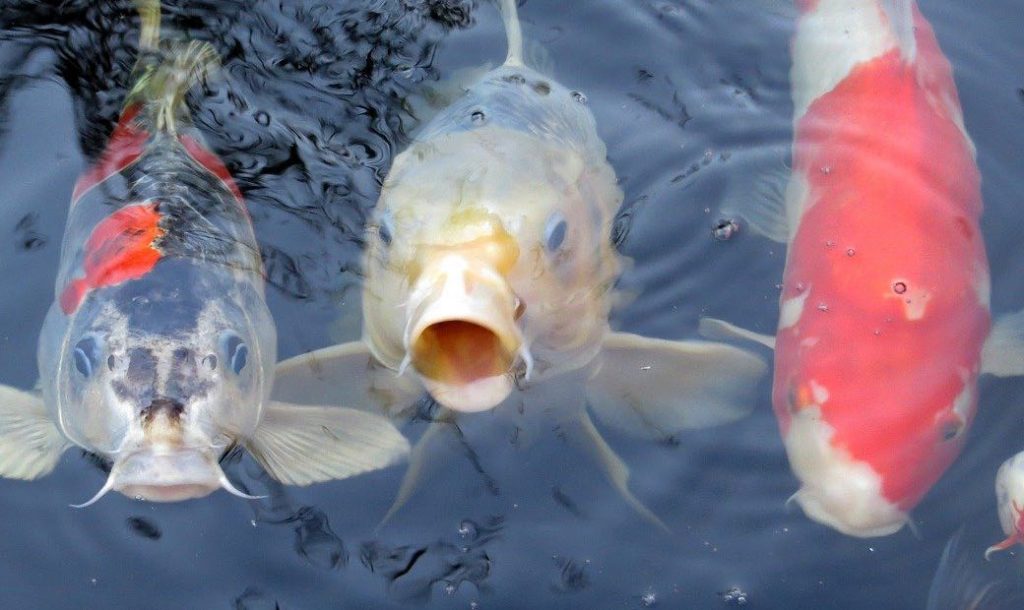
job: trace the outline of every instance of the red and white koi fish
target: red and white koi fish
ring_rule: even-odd
[[[891,534],[908,522],[908,514],[959,454],[976,410],[979,373],[1019,374],[1020,365],[1005,369],[998,339],[989,347],[984,368],[981,355],[990,330],[988,265],[979,225],[982,204],[973,144],[965,130],[950,64],[941,52],[931,27],[911,0],[800,0],[791,74],[795,115],[792,171],[783,202],[741,212],[759,232],[788,244],[777,337],[759,337],[717,321],[705,320],[705,335],[740,334],[775,347],[773,404],[791,466],[802,485],[794,498],[808,516],[847,534],[864,537]],[[1010,318],[999,338],[1019,322]]]
[[[160,3],[139,2],[143,25],[134,87],[102,157],[75,185],[63,243],[56,295],[40,336],[38,357],[42,397],[0,385],[0,476],[30,480],[52,471],[64,450],[75,444],[112,462],[109,479],[90,504],[112,489],[129,496],[156,501],[171,501],[204,496],[220,487],[247,498],[230,484],[217,462],[230,448],[241,443],[277,480],[298,485],[342,477],[389,464],[408,453],[408,443],[386,418],[350,409],[288,405],[269,401],[276,359],[276,331],[265,301],[261,262],[253,229],[240,192],[222,162],[203,145],[200,133],[191,125],[183,99],[188,89],[217,63],[212,47],[203,43],[159,45]]]
[[[278,366],[275,396],[292,402],[321,401],[337,395],[391,412],[426,391],[445,408],[444,419],[456,412],[486,411],[539,384],[585,380],[579,390],[600,422],[643,436],[665,438],[684,430],[731,421],[747,413],[766,364],[757,356],[723,343],[663,340],[610,331],[608,319],[622,262],[611,241],[612,223],[623,198],[585,97],[524,64],[515,0],[501,0],[509,53],[503,65],[484,73],[424,126],[408,149],[395,157],[367,232],[362,340],[301,355]],[[612,483],[639,512],[657,521],[627,490],[628,470],[599,434],[581,400],[564,409],[552,409],[545,422],[561,417],[561,427],[595,451]],[[425,445],[434,435],[428,431],[418,444],[396,507],[401,504],[422,467]]]

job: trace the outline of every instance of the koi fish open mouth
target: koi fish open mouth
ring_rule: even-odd
[[[514,388],[517,361],[521,362],[528,375],[532,365],[532,359],[516,321],[518,309],[515,294],[501,275],[486,267],[470,267],[467,261],[458,256],[448,256],[424,272],[412,293],[406,336],[406,364],[413,367],[432,396],[447,407],[460,411],[473,412],[492,408],[504,400]]]

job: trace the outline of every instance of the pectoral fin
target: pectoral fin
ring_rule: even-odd
[[[982,351],[982,372],[1001,377],[1017,376],[1024,375],[1024,312],[1019,312],[1003,316],[997,319],[985,344]]]
[[[266,408],[263,419],[247,446],[252,455],[274,479],[286,484],[303,485],[335,479],[341,479],[394,464],[409,454],[409,443],[390,421],[381,416],[350,408],[297,405],[273,402]]]
[[[683,342],[649,338],[623,333],[612,333],[604,341],[599,368],[587,383],[586,394],[589,404],[602,423],[640,437],[666,439],[682,430],[705,427],[734,421],[748,414],[753,407],[757,386],[767,367],[762,359],[742,349],[719,343],[691,341]]]
[[[432,466],[439,466],[437,455],[439,450],[444,444],[442,433],[455,424],[448,421],[436,421],[430,423],[428,428],[416,443],[410,456],[409,465],[401,483],[395,499],[385,515],[381,520],[378,527],[385,525],[408,501],[417,489],[424,476],[427,469]]]
[[[311,405],[325,405],[342,404],[348,407],[395,417],[414,404],[424,392],[414,379],[399,376],[379,363],[363,341],[357,341],[332,346],[297,356],[281,362],[276,367],[272,399],[289,403]]]
[[[758,333],[740,327],[722,320],[711,318],[702,318],[699,323],[698,332],[702,337],[713,340],[732,340],[747,341],[760,344],[770,349],[774,350],[776,342],[775,336]]]
[[[580,417],[579,424],[583,432],[585,446],[598,462],[609,481],[627,503],[632,508],[643,518],[665,531],[670,531],[667,525],[659,518],[637,498],[633,495],[628,486],[629,478],[629,469],[622,460],[607,443],[595,426],[587,413],[583,410]]]
[[[0,477],[29,480],[43,476],[53,470],[63,453],[71,444],[63,435],[48,414],[42,400],[39,396],[7,386],[0,385]]]

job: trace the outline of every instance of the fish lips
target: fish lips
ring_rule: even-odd
[[[222,487],[225,476],[216,460],[209,454],[196,449],[177,449],[169,451],[142,450],[128,455],[116,462],[111,472],[111,488],[129,497],[156,502],[172,502],[203,497]]]
[[[405,343],[408,360],[433,398],[446,407],[462,412],[477,412],[495,407],[509,395],[514,387],[513,367],[523,348],[523,336],[516,322],[517,298],[502,276],[488,267],[472,266],[463,260],[447,260],[421,274],[410,300]]]

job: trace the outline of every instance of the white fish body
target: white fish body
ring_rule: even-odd
[[[540,384],[574,371],[585,371],[587,401],[603,422],[642,436],[668,438],[680,430],[731,421],[747,413],[765,364],[747,351],[716,343],[667,341],[611,332],[607,321],[614,301],[613,286],[623,265],[611,241],[612,222],[623,198],[584,96],[523,64],[514,0],[501,2],[511,51],[504,65],[488,72],[424,126],[408,149],[395,158],[366,234],[363,341],[318,351],[281,363],[275,397],[295,403],[313,402],[341,394],[394,414],[425,390],[451,411],[483,411],[501,404],[518,386]],[[582,430],[599,449],[598,456],[617,487],[637,509],[653,518],[627,491],[625,468],[602,440],[584,410]],[[406,480],[396,508],[411,492],[411,482]]]

